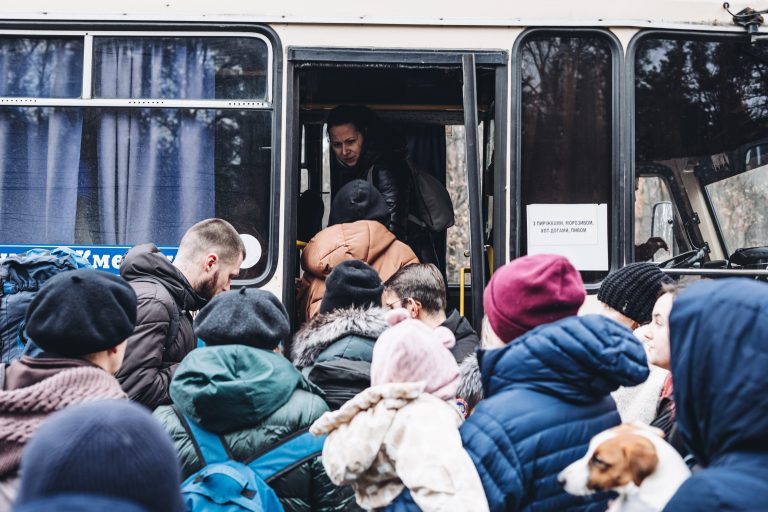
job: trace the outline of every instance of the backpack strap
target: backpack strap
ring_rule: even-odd
[[[302,464],[322,454],[323,445],[327,436],[314,436],[305,429],[282,440],[276,445],[247,464],[258,476],[268,483],[272,480]]]
[[[5,377],[6,365],[5,363],[0,363],[0,391],[4,390],[5,381]]]
[[[203,467],[209,464],[224,462],[231,459],[228,449],[220,437],[205,430],[187,416],[180,412],[176,406],[172,404],[172,409],[179,419],[184,429],[187,433],[199,459]]]

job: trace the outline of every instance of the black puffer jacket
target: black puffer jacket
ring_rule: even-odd
[[[452,331],[456,339],[456,343],[450,351],[458,363],[462,363],[469,355],[474,354],[479,346],[479,339],[475,331],[465,317],[461,316],[457,310],[453,310],[442,325]]]
[[[410,208],[411,178],[410,169],[405,159],[404,151],[393,149],[379,149],[373,147],[366,142],[363,152],[355,167],[347,167],[334,158],[332,162],[332,170],[337,173],[340,178],[337,189],[355,179],[367,180],[369,172],[372,168],[372,184],[382,194],[390,212],[390,218],[387,227],[400,240],[405,240]]]
[[[143,244],[131,249],[121,264],[120,273],[132,286],[138,298],[136,330],[128,339],[124,361],[116,376],[128,397],[152,409],[160,405],[170,404],[169,385],[178,364],[196,345],[190,312],[200,309],[207,302],[196,294],[183,274],[162,255],[154,244]],[[177,331],[173,339],[168,339],[174,323],[174,307],[178,313]]]

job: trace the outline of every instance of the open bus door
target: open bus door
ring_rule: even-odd
[[[436,51],[315,48],[288,48],[288,105],[286,174],[288,195],[286,219],[291,219],[284,247],[286,254],[296,255],[298,200],[302,193],[313,190],[324,199],[326,220],[334,189],[332,159],[328,146],[325,120],[331,109],[340,104],[366,105],[390,125],[402,129],[409,141],[409,155],[422,171],[426,170],[444,183],[452,197],[457,215],[456,226],[449,228],[447,239],[436,237],[435,247],[446,256],[441,269],[447,277],[448,309],[464,307],[464,315],[478,329],[482,315],[482,293],[487,276],[486,245],[498,245],[497,258],[504,258],[503,196],[504,178],[488,178],[492,160],[494,173],[503,176],[506,171],[506,126],[508,53],[503,51]],[[284,265],[284,282],[289,283],[302,274],[294,259],[292,264]],[[290,312],[295,310],[293,290],[286,286],[284,300]],[[466,286],[460,286],[460,274],[466,276]]]

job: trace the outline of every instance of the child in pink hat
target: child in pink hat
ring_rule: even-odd
[[[374,347],[371,369],[371,387],[356,396],[336,411],[325,414],[311,426],[313,434],[329,434],[323,449],[323,464],[331,480],[338,485],[352,484],[358,504],[368,510],[387,507],[398,499],[412,499],[422,511],[487,511],[488,507],[480,479],[474,465],[462,446],[458,428],[464,420],[454,403],[459,379],[458,366],[449,349],[456,343],[453,334],[445,327],[432,328],[417,320],[410,319],[406,310],[400,309],[388,314],[388,321],[393,325],[380,336]]]

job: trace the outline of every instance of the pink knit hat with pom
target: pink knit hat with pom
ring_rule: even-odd
[[[387,313],[387,321],[392,326],[381,334],[374,346],[371,368],[371,385],[375,386],[388,383],[400,383],[425,381],[425,391],[444,400],[455,398],[459,380],[459,368],[449,349],[455,345],[455,339],[453,333],[445,327],[432,328],[420,321],[411,319],[407,311],[401,308]]]

